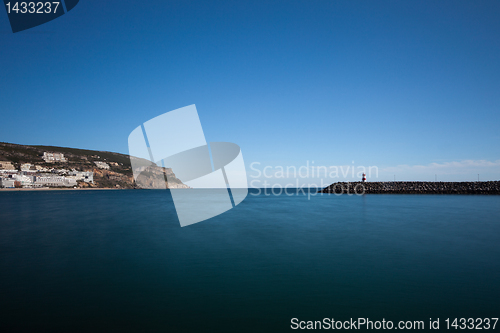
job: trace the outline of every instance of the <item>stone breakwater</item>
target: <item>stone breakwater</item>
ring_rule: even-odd
[[[398,182],[340,182],[334,183],[318,192],[324,193],[349,194],[496,194],[500,194],[500,181],[468,182],[428,182],[406,181]]]

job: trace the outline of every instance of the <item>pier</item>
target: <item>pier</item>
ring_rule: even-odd
[[[360,181],[356,182],[336,182],[318,192],[324,193],[349,194],[438,194],[485,194],[496,195],[500,194],[500,181],[464,182],[434,182],[412,181],[401,181],[395,182],[391,181],[385,182],[371,182]]]

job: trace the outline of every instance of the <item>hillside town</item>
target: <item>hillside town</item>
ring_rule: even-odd
[[[69,170],[62,167],[58,167],[56,163],[64,163],[68,161],[63,153],[57,153],[45,152],[41,157],[47,164],[43,165],[28,163],[21,163],[18,169],[11,161],[0,161],[0,188],[33,188],[56,187],[76,187],[83,183],[88,183],[90,188],[94,182],[94,173],[93,169],[84,171],[80,171],[75,169]],[[101,161],[94,162],[96,168],[106,170],[110,169],[109,164]],[[53,167],[45,166],[48,164],[54,164]]]
[[[114,152],[51,146],[31,146],[0,142],[0,188],[7,189],[79,188],[114,189],[169,188],[189,188],[176,177],[171,168],[165,168],[152,165],[150,161]],[[138,182],[134,179],[131,163],[132,159],[136,167]],[[167,175],[170,182],[165,181]]]

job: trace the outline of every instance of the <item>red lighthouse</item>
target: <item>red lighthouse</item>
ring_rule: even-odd
[[[365,182],[366,180],[366,175],[364,172],[362,175],[362,182]]]

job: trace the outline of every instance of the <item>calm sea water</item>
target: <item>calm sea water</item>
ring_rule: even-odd
[[[142,190],[88,191],[0,192],[0,331],[67,332],[290,332],[290,319],[321,320],[326,317],[341,320],[363,317],[373,320],[425,320],[452,317],[500,317],[500,196],[418,195],[313,196],[308,200],[307,194],[271,196],[249,195],[243,203],[223,215],[181,229],[168,191]]]

